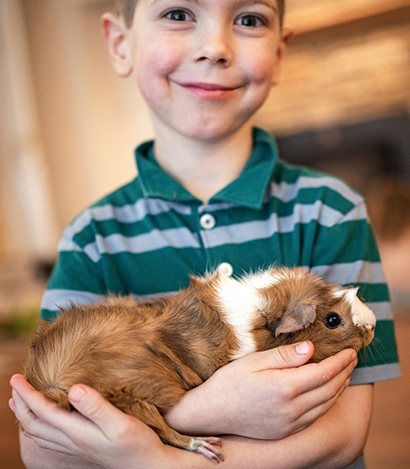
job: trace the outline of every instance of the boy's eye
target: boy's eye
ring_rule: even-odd
[[[236,20],[235,24],[242,26],[250,27],[255,28],[265,25],[266,25],[266,21],[264,21],[261,17],[251,14],[247,14],[240,17]]]
[[[181,9],[174,9],[176,10],[169,11],[165,13],[164,17],[173,21],[181,22],[192,21],[194,20],[192,16],[186,11]]]

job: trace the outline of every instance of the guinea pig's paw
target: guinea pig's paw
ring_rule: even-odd
[[[191,442],[188,449],[196,453],[201,454],[210,459],[218,463],[224,461],[224,457],[222,451],[217,448],[222,446],[222,441],[220,438],[209,436],[211,437],[192,437]]]

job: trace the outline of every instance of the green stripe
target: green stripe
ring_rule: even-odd
[[[371,344],[364,349],[360,350],[358,355],[359,361],[357,367],[374,366],[396,363],[398,362],[398,355],[395,341],[394,324],[392,320],[379,320],[376,325],[375,334],[375,338]]]
[[[87,255],[81,252],[61,252],[47,286],[48,289],[66,289],[83,291],[87,291],[100,294],[106,294],[106,289],[105,280],[102,275],[100,263],[94,263],[89,259]],[[77,270],[79,265],[81,265],[81,272]]]
[[[359,259],[370,262],[379,262],[380,259],[375,241],[366,220],[360,220],[358,221],[349,221],[335,226],[331,228],[324,227],[319,225],[318,230],[318,235],[315,244],[313,255],[315,259],[321,259],[317,264],[332,265],[336,258],[338,263],[349,263]]]
[[[358,296],[363,298],[366,303],[381,302],[386,302],[390,301],[390,297],[387,285],[385,284],[381,284],[373,283],[375,284],[361,283],[354,283],[353,285],[359,287]]]

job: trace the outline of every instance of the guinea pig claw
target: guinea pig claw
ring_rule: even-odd
[[[222,442],[220,438],[214,437],[194,437],[191,439],[190,450],[196,453],[201,454],[210,459],[218,463],[223,462],[224,458],[223,453],[216,447],[222,447]]]

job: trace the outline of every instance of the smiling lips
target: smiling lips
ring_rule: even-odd
[[[221,85],[217,84],[201,83],[178,83],[181,87],[186,89],[192,93],[202,98],[209,99],[209,100],[226,98],[240,87],[228,87]]]

